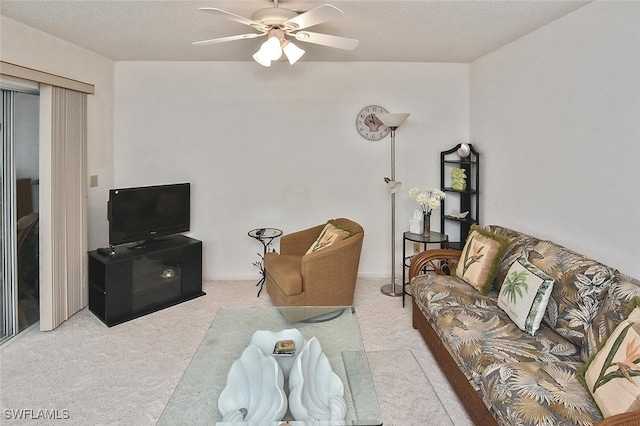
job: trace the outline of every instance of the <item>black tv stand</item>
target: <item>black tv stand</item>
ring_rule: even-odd
[[[204,295],[202,288],[202,242],[182,235],[175,235],[163,239],[161,244],[154,244],[134,250],[118,250],[111,256],[100,255],[97,250],[89,252],[89,309],[109,327],[165,308]]]

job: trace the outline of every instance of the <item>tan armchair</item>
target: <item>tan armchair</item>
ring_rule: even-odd
[[[325,224],[282,236],[280,242],[280,253],[266,253],[264,260],[266,275],[266,289],[275,306],[351,306],[353,302],[358,269],[364,234],[363,228],[357,223],[345,218],[339,218],[334,221],[341,227],[347,229],[353,233],[350,237],[315,252],[305,254],[323,230]]]

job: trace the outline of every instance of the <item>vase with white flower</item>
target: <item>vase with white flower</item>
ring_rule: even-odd
[[[418,188],[413,188],[409,190],[409,194],[419,205],[423,214],[423,236],[429,236],[431,231],[430,226],[431,212],[436,208],[440,207],[441,201],[446,196],[444,192],[438,189],[429,189],[424,191]]]

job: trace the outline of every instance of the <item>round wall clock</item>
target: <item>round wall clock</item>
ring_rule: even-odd
[[[375,141],[380,140],[387,136],[390,130],[388,127],[384,126],[376,114],[381,113],[388,113],[388,111],[382,107],[375,105],[365,107],[361,110],[356,119],[356,128],[359,134],[364,138],[368,140]]]

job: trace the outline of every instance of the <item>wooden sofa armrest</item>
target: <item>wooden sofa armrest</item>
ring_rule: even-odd
[[[417,254],[411,259],[409,270],[409,282],[414,277],[421,274],[423,269],[426,267],[441,275],[449,275],[454,270],[462,252],[458,250],[446,249],[437,249],[433,250],[427,250]]]
[[[631,412],[627,413],[623,413],[612,416],[605,419],[597,423],[596,426],[640,426],[640,412]]]

